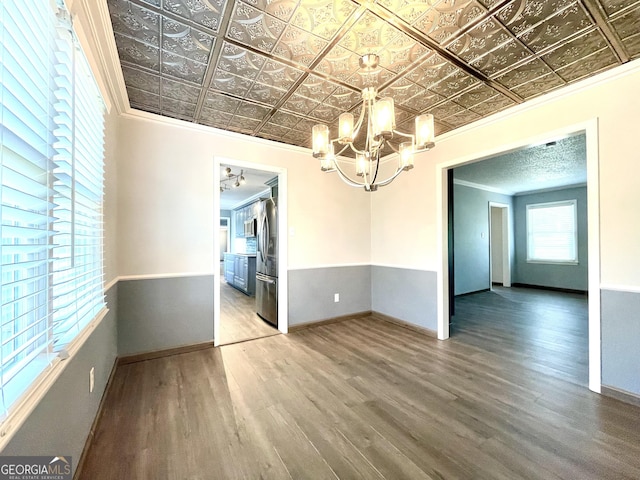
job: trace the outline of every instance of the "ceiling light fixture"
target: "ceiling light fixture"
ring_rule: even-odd
[[[365,86],[361,93],[363,102],[359,118],[355,124],[353,114],[347,112],[340,114],[338,127],[339,133],[337,138],[330,139],[328,126],[324,124],[316,124],[312,130],[313,156],[321,160],[321,170],[325,172],[336,172],[346,184],[356,187],[363,187],[367,191],[373,192],[380,186],[389,185],[401,172],[410,170],[414,165],[414,154],[431,149],[434,145],[434,120],[432,114],[423,114],[415,117],[415,134],[409,134],[396,130],[394,106],[393,98],[387,97],[377,99],[377,87],[373,85],[379,61],[378,54],[368,54],[360,57],[360,67],[364,70]],[[386,144],[398,155],[398,166],[393,172],[384,178],[378,178],[382,175],[380,153]],[[349,147],[355,154],[355,159],[338,156]],[[397,136],[407,138],[396,147],[390,140]],[[361,150],[355,146],[362,127],[366,136],[360,140]],[[336,142],[343,147],[336,154],[334,145]],[[352,173],[347,173],[347,166]]]
[[[224,176],[227,178],[222,178],[220,182],[220,192],[222,193],[226,190],[230,189],[231,187],[236,188],[246,184],[246,180],[243,174],[245,170],[241,170],[239,175],[232,173],[231,167],[226,167],[224,170]],[[235,178],[235,182],[231,183],[234,180]]]

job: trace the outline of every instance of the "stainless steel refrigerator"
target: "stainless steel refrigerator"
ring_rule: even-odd
[[[276,198],[270,198],[260,203],[258,218],[256,265],[256,312],[262,318],[277,327],[277,305],[278,291],[277,287],[278,251],[277,210]]]

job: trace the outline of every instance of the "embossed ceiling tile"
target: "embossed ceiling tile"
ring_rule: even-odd
[[[234,116],[229,122],[228,127],[232,130],[241,133],[252,134],[260,124],[260,121],[247,118],[240,116]]]
[[[457,70],[456,72],[438,83],[431,86],[429,90],[443,96],[443,97],[448,98],[455,96],[464,90],[480,82],[476,79],[465,73],[461,70]]]
[[[390,80],[395,77],[395,74],[383,68],[379,68],[374,76],[373,85],[382,85]],[[369,80],[365,80],[366,75],[362,75],[359,71],[350,76],[345,82],[346,83],[358,89],[364,88]]]
[[[338,116],[343,112],[339,109],[326,104],[321,104],[308,114],[312,117],[326,123],[330,123],[337,120]]]
[[[561,45],[557,48],[541,57],[551,68],[556,69],[564,67],[596,52],[600,50],[609,48],[605,39],[599,30],[595,30],[579,37],[571,42]]]
[[[562,42],[567,37],[595,26],[590,20],[582,6],[578,4],[573,4],[547,20],[531,29],[519,35],[519,39],[535,52],[538,52],[544,49]]]
[[[514,69],[509,71],[503,75],[496,77],[495,80],[510,89],[551,73],[552,71],[544,62],[539,59],[535,59]]]
[[[310,146],[311,142],[311,131],[300,131],[292,129],[282,138],[286,141],[292,141],[298,145]]]
[[[431,51],[402,32],[392,40],[383,50],[379,52],[380,60],[380,65],[396,73],[400,72],[407,68],[408,66],[426,55]]]
[[[217,68],[230,73],[250,79],[255,79],[259,74],[261,69],[268,59],[261,55],[249,51],[241,47],[233,45],[225,41],[223,45],[218,59]]]
[[[346,33],[338,45],[360,55],[368,53],[376,53],[380,51],[382,47],[391,41],[394,37],[398,35],[399,30],[384,21],[378,17],[367,11]]]
[[[305,66],[309,66],[318,55],[326,46],[327,42],[319,37],[293,26],[289,25],[281,36],[276,46],[273,50],[273,54],[279,57],[284,58]]]
[[[235,1],[233,13],[227,29],[227,37],[266,52],[271,52],[275,46],[286,25],[285,23],[238,0]]]
[[[445,123],[436,121],[434,124],[434,131],[436,136],[441,135],[447,132],[452,130],[453,128]]]
[[[206,65],[168,52],[163,52],[162,73],[168,74],[178,78],[198,84],[202,84],[204,77]]]
[[[304,115],[308,114],[319,105],[319,102],[314,101],[310,99],[294,94],[282,105],[282,109],[287,110],[293,113]]]
[[[498,91],[487,85],[481,84],[473,89],[453,99],[457,104],[467,109],[486,101],[498,95]]]
[[[544,77],[540,77],[528,83],[519,86],[512,89],[515,93],[526,99],[529,99],[557,88],[565,84],[556,74],[550,74]]]
[[[159,75],[156,75],[134,68],[123,66],[122,70],[126,86],[140,89],[158,95],[160,92],[160,79]]]
[[[147,9],[136,5],[127,0],[109,0],[108,3],[113,30],[116,33],[134,38],[145,43],[158,47],[160,44],[160,16],[157,14]]]
[[[309,118],[303,118],[295,125],[295,129],[301,131],[306,131],[311,132],[312,129],[314,125],[318,123],[317,120],[316,120]]]
[[[284,127],[291,128],[295,127],[300,121],[302,117],[289,113],[285,112],[279,110],[271,117],[270,122]]]
[[[612,20],[612,25],[617,33],[623,41],[627,38],[638,33],[639,29],[638,25],[640,25],[640,4],[638,4],[637,8],[628,11]]]
[[[608,15],[611,16],[625,8],[635,3],[638,0],[601,0],[600,4],[601,3],[605,10]]]
[[[146,107],[150,107],[156,109],[155,111],[159,110],[160,102],[160,96],[141,90],[134,88],[127,88],[127,93],[129,100],[131,104],[135,104]]]
[[[164,10],[175,14],[212,30],[216,33],[218,33],[222,15],[227,2],[226,0],[164,0]]]
[[[162,0],[140,0],[141,2],[158,7],[158,9],[161,5]]]
[[[356,54],[340,46],[335,46],[328,52],[317,66],[316,70],[340,81],[345,81],[357,71],[359,70],[359,56]]]
[[[406,78],[421,86],[428,88],[459,70],[459,69],[439,55],[432,55],[417,68],[413,70],[406,75]]]
[[[606,48],[592,54],[556,71],[566,82],[572,82],[577,80],[594,74],[598,72],[615,66],[619,63],[617,57],[612,53],[610,49]]]
[[[279,138],[283,137],[290,129],[270,122],[265,123],[257,134],[261,135],[269,135],[274,137]]]
[[[470,123],[478,120],[482,117],[480,115],[470,110],[465,110],[461,112],[445,118],[443,118],[443,121],[456,128]]]
[[[115,33],[115,38],[119,57],[121,62],[128,62],[132,64],[148,68],[159,72],[160,62],[160,49],[126,36]]]
[[[395,112],[396,122],[399,124],[403,122],[409,121],[414,122],[415,120],[415,114],[404,110],[401,106],[397,106],[399,107],[395,108]]]
[[[492,10],[497,4],[501,3],[501,0],[479,0],[480,3],[485,6],[488,10]]]
[[[405,104],[413,97],[418,94],[423,92],[423,88],[410,81],[405,78],[401,78],[379,93],[381,97],[389,96],[393,98],[395,103],[401,104]]]
[[[461,36],[448,46],[447,49],[468,63],[480,58],[488,52],[513,39],[513,37],[501,24],[491,17],[485,20],[481,23]]]
[[[322,101],[336,90],[337,85],[331,82],[314,75],[309,75],[296,90],[295,94],[318,101]]]
[[[346,111],[351,109],[354,105],[361,101],[361,93],[350,90],[344,87],[338,87],[331,95],[323,101],[328,104]]]
[[[291,18],[298,2],[298,0],[245,0],[246,3],[250,4],[256,8],[286,22]]]
[[[196,87],[175,81],[164,77],[162,80],[162,96],[185,102],[196,104],[200,94],[201,88]]]
[[[515,39],[504,44],[485,55],[470,63],[487,76],[494,76],[508,68],[512,65],[525,59],[533,55]]]
[[[516,103],[508,97],[502,94],[500,94],[484,102],[471,107],[469,109],[473,111],[484,117],[498,112],[514,105]]]
[[[518,35],[540,23],[547,24],[544,20],[554,15],[561,10],[571,5],[576,0],[556,0],[552,1],[540,0],[513,0],[508,4],[496,13],[496,18],[509,28],[514,34]]]
[[[176,116],[177,115],[184,119],[189,118],[187,119],[193,120],[196,105],[193,103],[184,102],[180,101],[170,98],[162,98],[162,104],[161,108],[162,110],[162,114],[168,114]]]
[[[217,68],[211,82],[211,88],[236,95],[237,96],[244,96],[252,85],[251,81],[238,76],[233,75],[218,69]]]
[[[259,82],[255,82],[246,96],[247,99],[254,100],[268,105],[275,106],[280,100],[286,91],[275,88],[275,87],[266,85]]]
[[[633,36],[627,37],[624,41],[624,45],[630,55],[632,59],[636,58],[640,56],[640,33]]]
[[[223,112],[227,112],[233,114],[236,110],[239,104],[240,104],[240,100],[223,95],[212,91],[208,91],[205,97],[204,106],[205,108],[214,109]]]
[[[432,8],[433,4],[439,0],[420,1],[422,0],[378,0],[378,4],[383,5],[387,10],[406,21],[407,23],[412,24],[422,16],[428,9]]]
[[[416,111],[420,112],[429,113],[429,110],[436,104],[446,99],[444,97],[421,87],[421,92],[412,98],[407,102],[404,104]]]
[[[271,59],[267,61],[258,77],[258,81],[264,84],[287,90],[303,75],[302,71],[293,68],[285,65],[277,61]]]
[[[233,116],[231,113],[224,112],[219,110],[215,110],[204,107],[201,111],[198,121],[205,124],[219,128],[223,128],[226,127]]]
[[[466,111],[466,109],[455,103],[451,101],[449,101],[438,106],[432,109],[430,113],[432,113],[437,119],[442,120],[453,115]]]
[[[191,28],[184,24],[165,18],[163,21],[163,33],[162,44],[163,50],[168,51],[176,55],[187,58],[200,63],[206,64],[212,47],[214,42],[214,37]]]
[[[351,14],[355,11],[356,7],[350,0],[311,0],[302,2],[298,6],[293,18],[290,23],[295,26],[309,32],[328,40],[332,38]]]
[[[253,103],[249,102],[241,102],[236,111],[236,114],[250,119],[261,121],[263,120],[265,116],[269,114],[271,110],[270,108]]]
[[[479,17],[486,14],[486,10],[480,3],[475,0],[444,0],[436,4],[436,5],[413,23],[413,26],[420,30],[437,42],[442,45],[452,37],[460,32],[468,24]]]

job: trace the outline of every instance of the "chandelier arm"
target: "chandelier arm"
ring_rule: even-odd
[[[336,171],[340,177],[344,182],[350,186],[355,187],[360,187],[365,186],[361,183],[357,182],[353,180],[344,173],[338,164],[337,160],[334,164],[336,168]]]
[[[390,177],[387,179],[383,181],[378,183],[377,186],[385,186],[389,184],[398,176],[403,172],[403,169],[397,169],[395,173]]]
[[[411,138],[413,144],[414,143],[415,145],[415,135],[413,134],[408,134],[401,131],[395,130],[391,131],[395,134],[408,138]]]

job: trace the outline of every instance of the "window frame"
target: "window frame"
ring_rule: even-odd
[[[525,210],[525,220],[526,258],[526,262],[530,264],[567,265],[579,265],[579,255],[578,222],[577,199],[572,199],[548,202],[536,203],[527,204]],[[548,208],[560,207],[562,206],[568,206],[572,207],[573,217],[573,236],[572,243],[575,254],[573,259],[553,259],[532,257],[531,250],[532,233],[530,227],[530,211]]]

